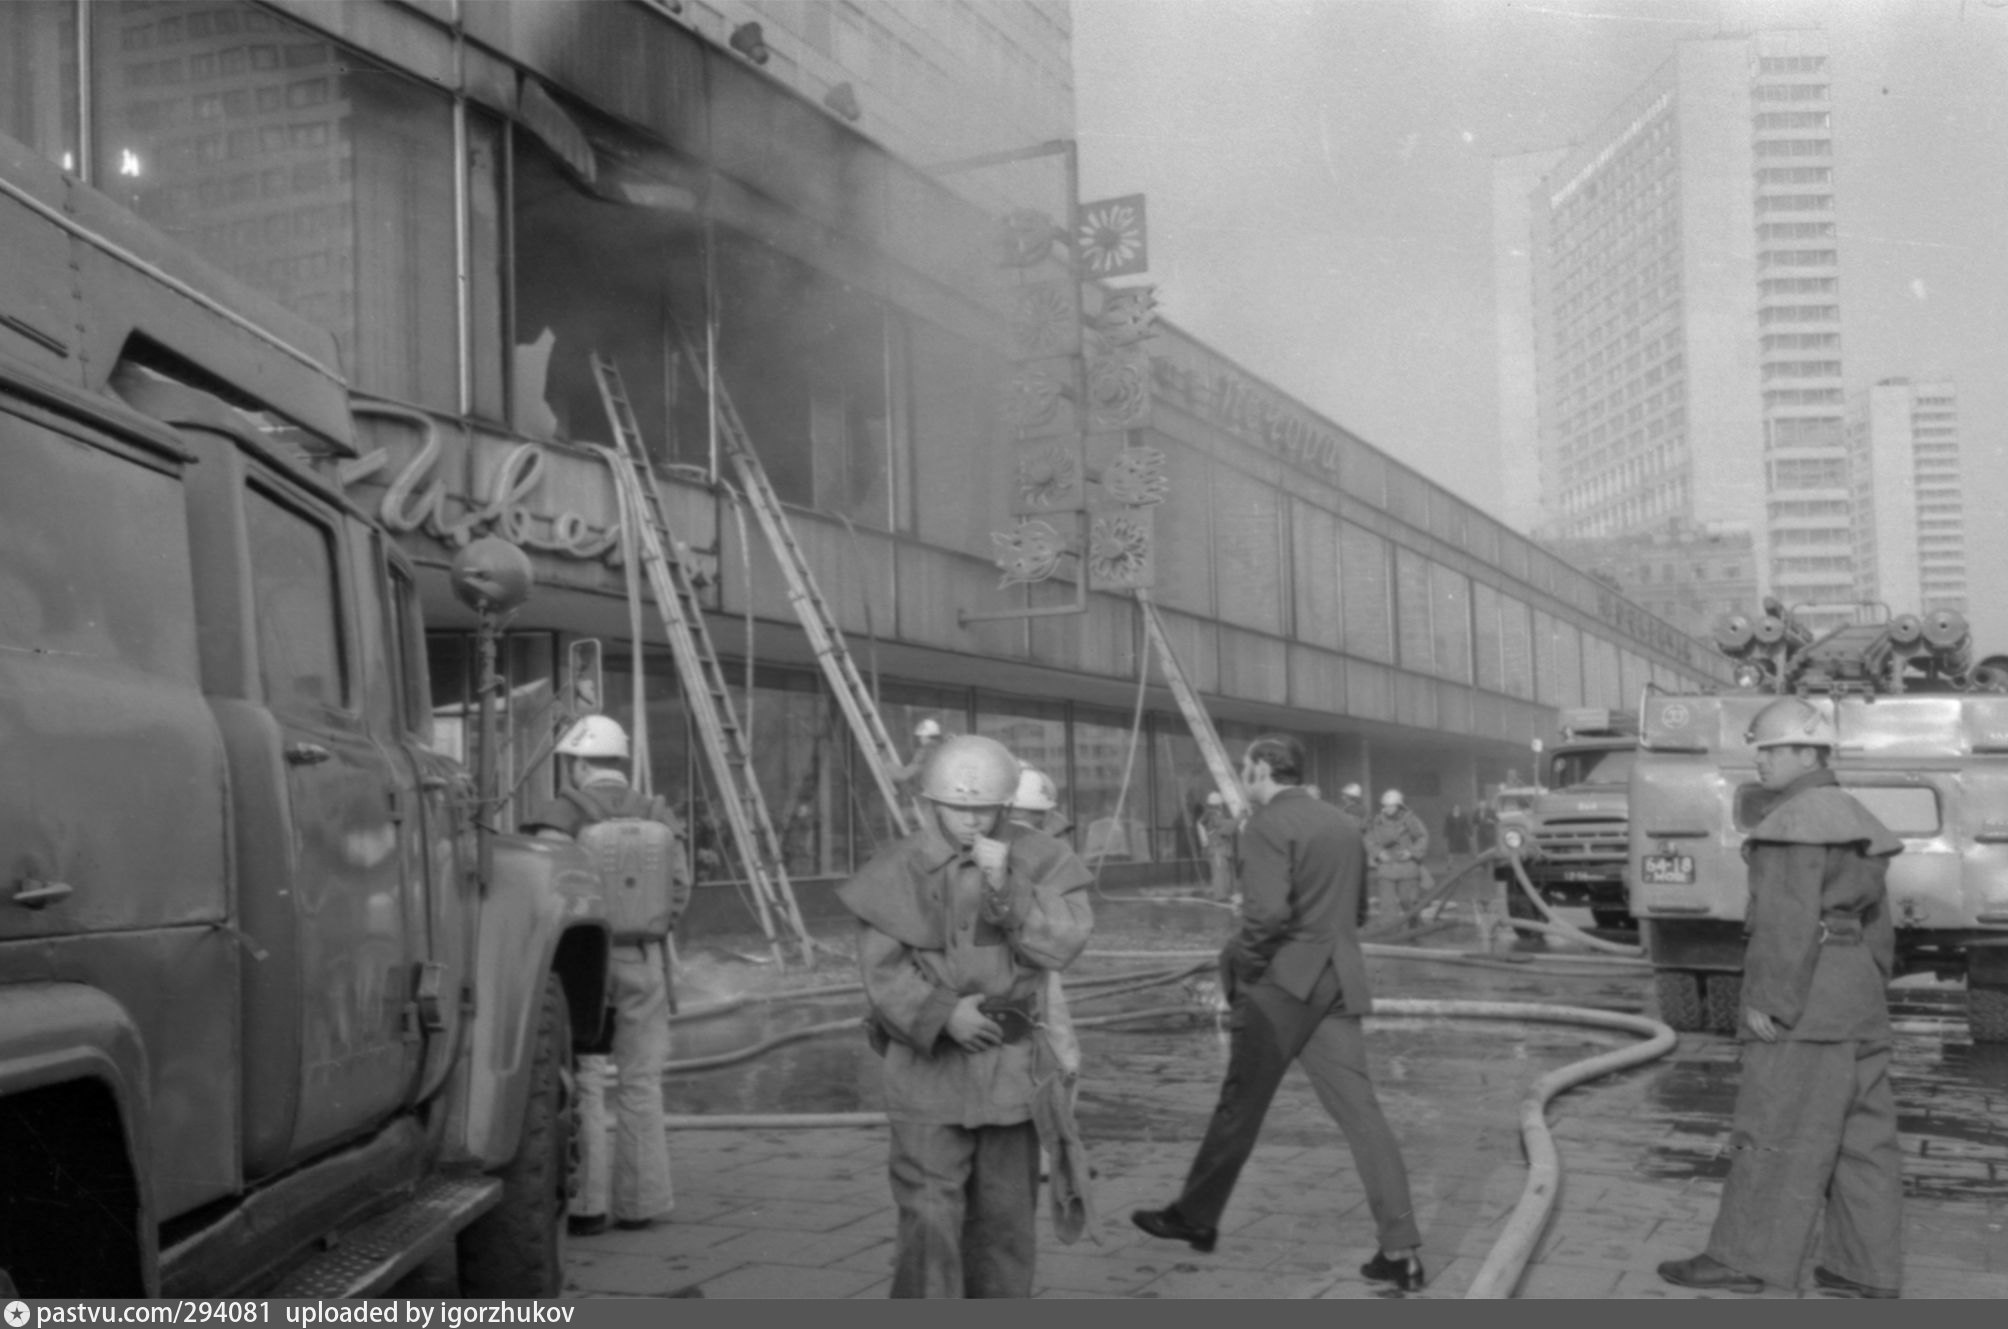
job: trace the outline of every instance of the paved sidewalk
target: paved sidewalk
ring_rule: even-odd
[[[644,1232],[616,1232],[572,1241],[569,1286],[574,1295],[851,1298],[887,1295],[894,1219],[886,1180],[884,1128],[673,1131],[677,1209],[670,1220]],[[1210,1256],[1146,1237],[1127,1221],[1133,1207],[1160,1205],[1177,1190],[1196,1140],[1089,1141],[1097,1168],[1102,1243],[1058,1244],[1042,1211],[1036,1295],[1051,1297],[1234,1297],[1339,1298],[1397,1295],[1361,1281],[1356,1270],[1374,1250],[1373,1234],[1349,1154],[1334,1130],[1330,1146],[1259,1145],[1223,1222],[1219,1248]],[[1656,1263],[1702,1249],[1721,1185],[1707,1175],[1650,1176],[1638,1166],[1651,1074],[1641,1074],[1567,1096],[1550,1106],[1550,1120],[1566,1174],[1559,1204],[1517,1294],[1522,1297],[1688,1297],[1655,1277]],[[1526,1176],[1512,1122],[1408,1155],[1431,1281],[1423,1296],[1462,1297],[1518,1199]],[[1908,1202],[1906,1297],[2008,1298],[2008,1175],[1989,1155],[1960,1162],[1975,1182],[1948,1199],[1942,1187]],[[1689,1036],[1659,1074],[1735,1055],[1723,1041]],[[1906,1161],[1929,1177],[1946,1166],[1942,1159]],[[1405,1140],[1427,1126],[1396,1120]]]

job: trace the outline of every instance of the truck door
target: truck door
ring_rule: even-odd
[[[466,1014],[461,997],[471,984],[478,901],[473,875],[474,849],[470,808],[475,790],[462,766],[432,748],[432,718],[424,632],[416,586],[409,568],[379,535],[376,539],[388,590],[388,639],[394,698],[393,742],[398,760],[410,771],[414,794],[401,826],[408,845],[407,862],[420,911],[412,930],[419,949],[414,986],[414,1014],[426,1040],[418,1097],[435,1092],[451,1070]]]
[[[362,634],[346,580],[339,519],[323,503],[273,476],[252,477],[243,494],[258,678],[266,707],[277,726],[285,775],[293,866],[293,908],[297,938],[300,1097],[290,1150],[296,1156],[368,1128],[402,1103],[417,1073],[419,1046],[405,1034],[413,964],[395,802],[401,782],[391,761],[370,734],[362,712]]]

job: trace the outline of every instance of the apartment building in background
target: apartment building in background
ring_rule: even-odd
[[[1893,612],[1920,612],[1943,608],[1966,612],[1969,604],[1956,384],[1946,381],[1916,382],[1903,378],[1887,378],[1857,396],[1850,403],[1847,430],[1854,504],[1855,557],[1860,599],[1885,601]]]
[[[1757,590],[1796,605],[1838,604],[1855,598],[1855,542],[1842,380],[1840,282],[1828,55],[1821,31],[1792,29],[1688,41],[1590,134],[1560,156],[1524,195],[1526,258],[1506,253],[1509,219],[1500,219],[1502,271],[1524,264],[1527,281],[1500,285],[1501,323],[1517,317],[1531,330],[1533,393],[1502,394],[1502,437],[1519,452],[1503,458],[1505,470],[1541,476],[1537,537],[1552,541],[1605,540],[1685,527],[1748,532]],[[1530,174],[1525,156],[1501,160],[1494,179]],[[1525,369],[1502,357],[1502,379]],[[1508,343],[1505,350],[1525,361],[1524,343]]]

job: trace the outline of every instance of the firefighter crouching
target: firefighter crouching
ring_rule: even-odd
[[[1065,968],[1084,949],[1092,927],[1087,870],[1070,848],[1049,836],[1004,820],[1019,780],[1020,764],[1002,744],[967,734],[942,741],[920,774],[921,830],[882,851],[838,890],[839,898],[860,921],[859,952],[874,1048],[882,1055],[884,1095],[890,1130],[889,1177],[898,1212],[893,1297],[1024,1297],[1032,1292],[1041,1131],[1063,1104],[1039,1093],[1062,1087],[1042,1028],[1042,1003],[1050,972]],[[1049,1138],[1058,1201],[1063,1168],[1078,1150]]]
[[[1894,966],[1895,937],[1886,898],[1886,868],[1902,843],[1839,785],[1827,765],[1837,737],[1832,719],[1802,698],[1784,697],[1760,710],[1745,737],[1755,747],[1761,783],[1781,796],[1745,840],[1750,899],[1741,1011],[1741,1074],[1730,1141],[1731,1168],[1705,1253],[1659,1265],[1660,1277],[1678,1285],[1743,1293],[1798,1289],[1802,1261],[1819,1240],[1813,1278],[1818,1287],[1865,1297],[1896,1297],[1902,1284],[1902,1178],[1896,1114],[1889,1077],[1892,1037],[1885,990]]]
[[[1419,904],[1433,883],[1423,863],[1429,840],[1428,831],[1418,816],[1406,807],[1399,789],[1388,789],[1381,795],[1379,811],[1365,828],[1365,841],[1382,913],[1389,918],[1408,914]]]

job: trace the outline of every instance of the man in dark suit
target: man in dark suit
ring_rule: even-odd
[[[1135,1210],[1132,1221],[1147,1233],[1211,1252],[1217,1240],[1217,1224],[1259,1134],[1266,1112],[1291,1061],[1301,1061],[1322,1103],[1346,1136],[1376,1221],[1379,1248],[1361,1276],[1408,1291],[1422,1286],[1425,1276],[1405,1167],[1370,1080],[1361,1025],[1372,999],[1356,928],[1365,880],[1365,853],[1359,821],[1304,792],[1305,749],[1295,737],[1269,734],[1249,744],[1241,777],[1257,810],[1241,832],[1239,864],[1243,902],[1241,929],[1221,952],[1222,983],[1232,1009],[1230,1061],[1218,1104],[1179,1198],[1161,1210]]]

